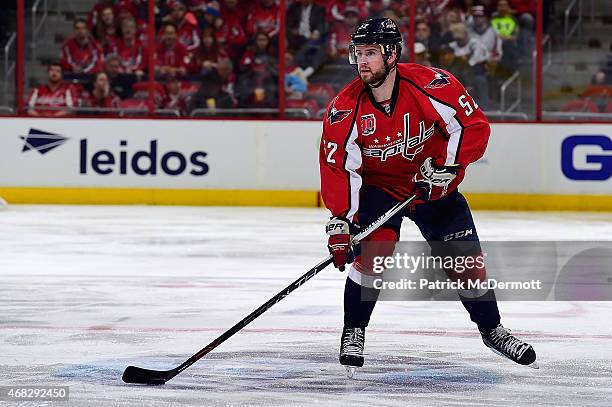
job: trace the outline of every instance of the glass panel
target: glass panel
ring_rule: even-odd
[[[557,1],[544,1],[545,31],[551,39],[545,45],[543,53],[543,120],[575,120],[588,121],[599,120],[608,121],[612,120],[612,52],[610,40],[612,36],[609,13],[609,1],[595,0],[585,1],[581,0],[571,1],[555,0]]]
[[[417,63],[437,66],[449,71],[459,79],[491,120],[524,120],[535,117],[535,76],[534,63],[535,15],[536,9],[535,2],[509,0],[469,2],[456,1],[446,2],[435,0],[416,0],[415,37],[415,58]]]
[[[16,77],[16,47],[17,43],[16,38],[16,2],[4,2],[0,7],[0,27],[3,27],[0,31],[0,40],[2,60],[0,70],[1,74],[0,81],[0,90],[2,93],[0,100],[0,116],[12,115],[16,114],[16,95],[15,91]]]
[[[190,97],[188,110],[190,115],[196,117],[224,116],[229,117],[278,117],[279,41],[280,9],[276,0],[224,0],[217,2],[191,1],[191,11],[198,26],[199,44],[193,51],[191,58],[191,66],[186,81],[180,86],[187,86]]]
[[[26,110],[29,115],[38,116],[72,117],[77,116],[96,116],[115,117],[123,115],[123,102],[132,96],[132,86],[143,77],[142,69],[131,69],[133,60],[126,58],[121,60],[117,57],[122,49],[121,34],[124,20],[130,20],[136,27],[137,36],[141,34],[143,22],[138,18],[140,2],[122,1],[116,3],[111,0],[67,2],[61,1],[36,0],[26,1],[25,20],[25,72]],[[139,49],[141,59],[145,53],[140,43],[136,41],[134,47]],[[146,113],[146,106],[138,109],[141,114]]]
[[[408,28],[408,0],[391,2],[379,0],[368,1],[356,0],[313,1],[309,25],[302,22],[302,9],[307,1],[287,0],[286,25],[287,51],[285,55],[285,76],[286,105],[288,110],[301,111],[310,118],[321,118],[328,104],[338,91],[356,77],[356,69],[348,63],[348,47],[351,35],[361,22],[369,18],[385,16],[392,18],[399,24],[406,43]],[[408,54],[403,46],[402,60],[406,60]]]

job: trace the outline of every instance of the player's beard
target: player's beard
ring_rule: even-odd
[[[364,76],[360,71],[359,75],[363,82],[369,85],[380,83],[381,81],[385,79],[386,75],[387,75],[386,66],[383,66],[382,68],[376,71],[369,70],[369,75],[367,79]]]

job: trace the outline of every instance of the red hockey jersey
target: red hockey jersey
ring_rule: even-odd
[[[399,64],[388,113],[382,105],[376,102],[369,88],[358,78],[347,85],[329,105],[325,116],[320,151],[321,192],[324,203],[334,216],[344,216],[353,221],[359,207],[359,192],[362,185],[370,185],[379,187],[398,199],[405,199],[414,188],[414,175],[420,173],[420,166],[427,157],[432,157],[437,165],[461,164],[461,169],[445,193],[453,191],[463,179],[466,166],[483,156],[489,138],[490,130],[486,117],[458,80],[446,71],[414,64]],[[441,187],[433,187],[432,199],[439,199],[444,192]]]

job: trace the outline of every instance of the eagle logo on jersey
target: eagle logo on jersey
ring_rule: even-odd
[[[436,89],[441,88],[450,84],[449,77],[446,73],[433,69],[432,69],[435,73],[435,78],[432,82],[425,86],[425,88],[432,89]]]
[[[376,129],[376,119],[374,115],[375,114],[367,114],[369,115],[365,115],[361,116],[361,131],[363,136],[368,136],[374,133]]]
[[[352,109],[346,110],[339,110],[335,107],[335,103],[336,99],[334,99],[328,113],[327,118],[329,121],[330,125],[340,122],[350,115],[352,111]]]

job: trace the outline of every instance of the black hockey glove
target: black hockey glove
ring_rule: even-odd
[[[333,217],[326,223],[326,232],[329,236],[328,241],[328,249],[333,258],[333,265],[341,271],[345,271],[345,265],[354,262],[354,254],[351,245],[351,235],[357,231],[358,227],[347,219],[342,217]]]

